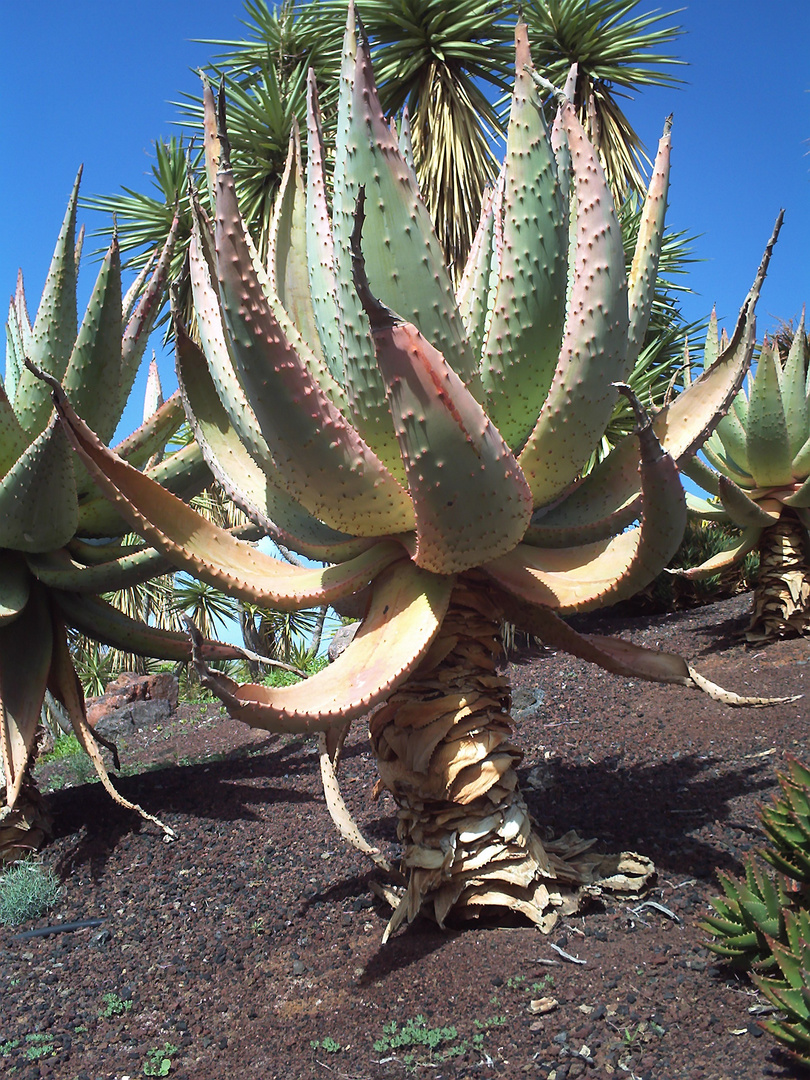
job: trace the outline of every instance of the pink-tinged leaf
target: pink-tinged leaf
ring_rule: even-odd
[[[484,566],[485,571],[506,591],[525,601],[552,608],[562,614],[585,611],[632,596],[658,575],[678,549],[686,524],[686,505],[677,467],[669,456],[662,454],[649,425],[639,433],[642,448],[641,481],[643,511],[639,526],[612,539],[570,548],[543,549],[522,544],[501,558]]]
[[[495,426],[443,357],[412,324],[398,323],[372,330],[378,365],[384,379],[416,516],[417,547],[415,557],[417,564],[436,573],[457,573],[512,549],[523,538],[531,513],[531,493],[512,453]]]
[[[222,156],[221,142],[218,134],[217,113],[217,106],[208,78],[203,76],[204,154],[209,193],[215,190],[216,176],[220,167]]]
[[[376,536],[410,531],[415,523],[409,495],[332,403],[285,336],[256,275],[238,208],[232,173],[220,172],[217,181],[217,262],[223,318],[236,371],[276,467],[289,493],[316,517],[340,531],[357,535]]]
[[[328,562],[342,562],[368,549],[375,541],[369,538],[361,539],[336,532],[313,517],[279,486],[276,473],[271,463],[254,459],[239,439],[218,396],[204,356],[199,348],[187,335],[180,321],[175,319],[177,377],[195,440],[215,478],[228,495],[271,539],[311,559]]]
[[[179,232],[180,221],[179,210],[176,210],[170,230],[153,274],[124,332],[121,347],[121,377],[118,403],[119,415],[123,412],[134,382],[150,334],[158,314],[166,285],[172,256]]]
[[[296,567],[265,555],[247,543],[235,539],[231,533],[214,525],[148,477],[128,465],[102,444],[76,415],[57,387],[53,390],[56,408],[74,447],[101,489],[132,528],[166,556],[173,565],[243,600],[287,610],[328,604],[361,588],[384,568],[405,555],[402,546],[394,541],[383,541],[357,557],[337,566],[322,568]]]
[[[54,590],[52,595],[64,621],[70,626],[93,639],[117,649],[139,655],[174,661],[189,662],[192,658],[191,641],[186,633],[159,629],[130,618],[117,608],[93,595]],[[198,650],[203,658],[212,661],[244,658],[244,652],[238,647],[215,641],[204,640]]]
[[[69,651],[64,627],[55,616],[53,636],[53,658],[47,687],[62,705],[67,713],[77,739],[90,758],[98,776],[107,792],[116,803],[139,814],[143,818],[158,826],[170,839],[175,837],[173,830],[138,805],[124,798],[112,784],[95,738],[88,724],[83,691]]]
[[[531,487],[535,507],[546,505],[561,495],[576,477],[601,439],[617,398],[612,384],[627,374],[628,313],[626,272],[621,232],[602,168],[570,102],[561,105],[561,121],[567,133],[573,169],[577,209],[576,220],[577,236],[573,284],[559,362],[537,422],[518,460]]]
[[[515,79],[504,164],[504,191],[501,203],[503,227],[502,251],[497,274],[497,283],[481,360],[482,403],[491,419],[515,453],[522,448],[533,429],[552,381],[560,352],[565,315],[567,264],[567,210],[542,110],[538,108],[530,72],[531,62],[527,29],[522,19],[515,28]]]
[[[233,716],[255,727],[278,732],[306,732],[323,731],[363,715],[405,681],[426,653],[440,628],[448,606],[455,578],[434,575],[404,561],[379,574],[373,583],[369,610],[352,642],[333,664],[307,680],[289,687],[275,688],[249,684],[241,686],[220,673],[197,663],[203,683],[217,694]]]
[[[629,362],[634,365],[640,353],[648,326],[653,300],[663,237],[669,180],[671,147],[671,115],[664,126],[642,212],[633,260],[628,280],[629,334]]]
[[[15,621],[0,625],[0,739],[7,806],[13,807],[20,790],[31,751],[33,747],[51,664],[53,645],[53,628],[45,589],[32,582],[28,602]]]

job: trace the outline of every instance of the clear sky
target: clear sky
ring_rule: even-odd
[[[715,301],[721,321],[730,327],[749,287],[779,208],[786,208],[785,223],[758,309],[760,334],[780,319],[796,319],[810,295],[810,69],[806,53],[810,34],[810,0],[780,0],[765,7],[754,0],[692,0],[673,20],[686,30],[673,49],[687,62],[682,89],[644,91],[625,111],[653,152],[666,114],[674,113],[672,181],[668,224],[698,236],[690,284],[697,294],[682,304],[687,318],[705,318]],[[177,133],[175,102],[182,91],[197,92],[198,82],[192,70],[206,62],[214,49],[193,39],[240,37],[241,0],[28,0],[17,4],[4,0],[0,41],[0,97],[6,165],[0,172],[0,201],[5,208],[0,247],[0,286],[10,296],[21,265],[33,318],[76,168],[84,162],[83,194],[112,194],[122,186],[145,189],[155,138]],[[84,302],[95,278],[94,266],[85,264],[80,290]],[[89,232],[101,223],[95,214],[81,213]],[[651,0],[638,10],[670,9],[658,0]],[[170,363],[163,364],[168,389],[172,389]],[[134,401],[129,431],[138,421]]]

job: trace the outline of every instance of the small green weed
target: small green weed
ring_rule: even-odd
[[[50,1056],[55,1050],[53,1037],[49,1035],[41,1033],[34,1033],[25,1036],[26,1045],[23,1051],[24,1057],[30,1061],[36,1061],[44,1057]]]
[[[4,1040],[0,1041],[0,1057],[8,1057],[14,1049],[18,1047],[20,1043],[20,1039],[11,1039],[9,1040]]]
[[[322,1050],[328,1053],[336,1053],[342,1050],[341,1043],[328,1036],[321,1040],[310,1040],[310,1046],[315,1050]]]
[[[483,1021],[474,1021],[476,1031],[468,1038],[461,1035],[455,1025],[429,1026],[425,1016],[419,1015],[400,1024],[393,1020],[385,1024],[382,1030],[382,1036],[373,1043],[375,1053],[397,1058],[408,1072],[415,1072],[418,1067],[449,1060],[461,1056],[470,1050],[482,1053],[487,1030],[507,1024],[507,1018],[503,1015],[494,1015]]]
[[[60,892],[60,883],[54,872],[31,859],[27,859],[10,867],[0,877],[0,925],[14,926],[38,918],[55,905]]]
[[[154,1048],[148,1052],[143,1067],[144,1076],[164,1077],[168,1075],[172,1067],[172,1056],[177,1053],[179,1047],[167,1042],[162,1049]]]
[[[38,756],[38,764],[75,758],[83,755],[84,751],[74,733],[62,733],[55,740],[53,747]]]
[[[115,1017],[122,1016],[132,1008],[132,1000],[124,1000],[116,993],[112,992],[108,992],[103,995],[103,1005],[98,1015],[102,1019],[109,1019]]]

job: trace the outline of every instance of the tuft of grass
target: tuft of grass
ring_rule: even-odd
[[[53,871],[32,860],[28,859],[18,863],[5,870],[0,877],[0,925],[13,926],[38,918],[55,905],[60,893],[60,885],[59,880]]]
[[[74,733],[62,733],[56,739],[52,748],[39,755],[38,764],[74,758],[84,754],[83,750]]]

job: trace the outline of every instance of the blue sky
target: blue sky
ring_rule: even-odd
[[[806,57],[810,34],[810,2],[786,0],[766,10],[753,0],[703,0],[689,4],[674,18],[686,31],[673,48],[687,64],[683,89],[645,91],[625,109],[650,150],[654,150],[666,114],[674,113],[672,182],[668,223],[698,237],[690,284],[697,294],[682,303],[687,318],[704,318],[716,301],[721,320],[730,327],[748,289],[780,206],[786,209],[785,223],[758,309],[760,334],[781,318],[796,319],[810,295],[810,70]],[[156,137],[176,134],[174,100],[199,86],[193,70],[208,60],[213,49],[192,39],[240,37],[241,0],[110,0],[30,1],[3,5],[3,32],[0,44],[0,85],[6,165],[0,174],[0,203],[5,207],[0,254],[0,284],[9,296],[21,265],[33,317],[76,169],[84,162],[83,194],[111,194],[123,186],[145,189]],[[84,265],[80,292],[85,301],[96,275],[93,265]],[[82,213],[89,232],[101,222],[96,214]],[[172,378],[169,361],[162,364],[169,390]],[[638,10],[669,7],[652,0]],[[139,410],[133,398],[131,430]]]

